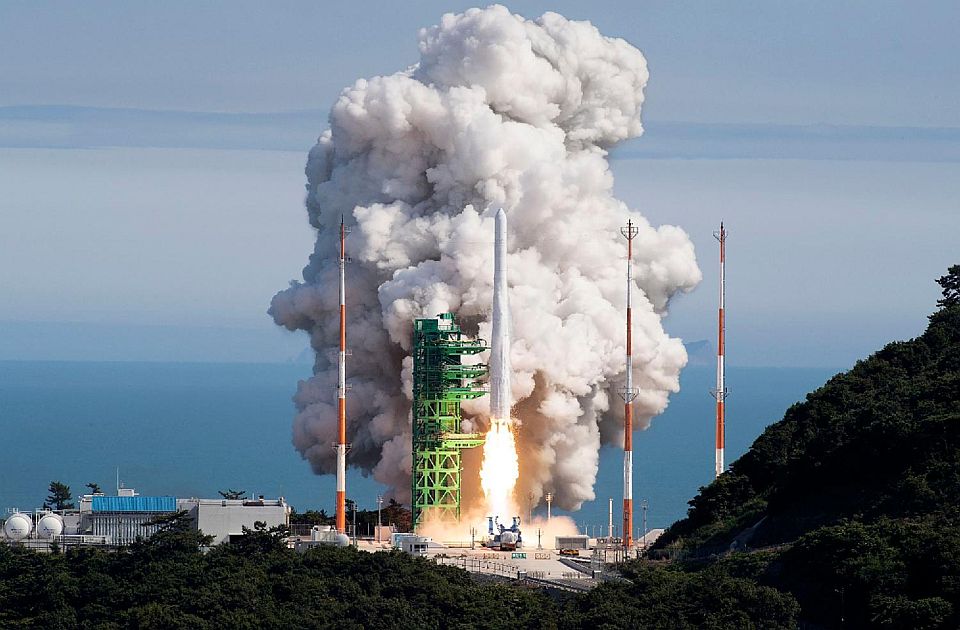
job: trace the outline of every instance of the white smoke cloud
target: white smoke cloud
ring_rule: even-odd
[[[559,507],[573,509],[593,497],[600,443],[622,444],[622,406],[615,391],[623,384],[626,244],[618,230],[630,217],[640,230],[634,246],[634,337],[635,385],[642,389],[635,410],[640,428],[664,409],[687,357],[681,342],[666,335],[660,322],[672,294],[692,289],[701,278],[688,236],[676,226],[655,227],[612,195],[613,179],[606,160],[608,147],[642,133],[640,110],[648,74],[644,55],[623,40],[604,37],[591,25],[548,12],[534,22],[512,14],[501,5],[443,16],[439,25],[420,30],[420,63],[400,73],[360,80],[343,92],[307,162],[307,209],[318,238],[302,279],[276,295],[269,311],[279,325],[308,331],[317,354],[313,377],[298,386],[292,442],[318,473],[334,472],[336,424],[337,272],[337,228],[342,215],[349,226],[347,279],[349,360],[348,431],[352,447],[348,462],[393,487],[399,499],[409,501],[411,363],[409,357],[413,319],[452,310],[466,328],[489,340],[493,274],[493,215],[498,206],[509,213],[509,257],[514,413],[520,422],[521,477],[518,496],[538,498],[551,490]],[[485,426],[489,403],[483,398],[464,407],[477,426]]]

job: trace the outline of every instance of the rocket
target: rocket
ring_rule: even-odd
[[[509,512],[516,509],[511,498],[520,472],[511,413],[512,401],[510,354],[510,317],[507,280],[507,217],[503,209],[499,209],[495,216],[494,276],[491,342],[491,353],[489,359],[490,411],[490,427],[484,439],[483,462],[480,473],[482,487],[487,499],[488,514],[494,517],[506,518]]]
[[[494,282],[493,289],[492,331],[490,365],[490,388],[491,418],[495,421],[499,420],[508,421],[510,417],[510,410],[512,401],[510,357],[510,315],[508,298],[506,261],[507,243],[507,216],[502,208],[497,211],[495,219]]]

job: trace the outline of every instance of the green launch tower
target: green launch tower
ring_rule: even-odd
[[[412,475],[412,519],[415,530],[427,512],[440,519],[456,521],[460,516],[461,492],[461,450],[478,446],[483,443],[483,435],[461,433],[461,401],[478,398],[487,392],[476,382],[487,373],[487,366],[482,364],[467,365],[462,362],[463,356],[475,355],[488,349],[482,340],[466,337],[456,323],[452,313],[442,313],[436,319],[415,319],[413,336]]]

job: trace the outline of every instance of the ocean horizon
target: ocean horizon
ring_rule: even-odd
[[[0,361],[0,420],[5,432],[0,451],[5,473],[0,477],[0,509],[32,510],[42,504],[52,479],[69,484],[75,497],[86,492],[85,483],[94,482],[111,494],[117,480],[145,495],[215,497],[223,488],[244,489],[251,495],[284,496],[297,510],[322,509],[332,512],[335,480],[332,475],[315,476],[291,444],[292,398],[299,380],[310,376],[310,366],[297,363],[203,363]],[[665,527],[685,515],[688,501],[713,477],[713,368],[691,365],[681,375],[681,392],[672,396],[667,410],[634,438],[636,526],[641,527],[641,501],[647,501],[647,527]],[[825,368],[788,368],[728,367],[727,463],[739,457],[766,426],[780,419],[785,410],[840,370]],[[552,511],[573,517],[581,531],[606,531],[609,498],[614,500],[614,524],[620,521],[622,451],[612,447],[602,448],[594,499],[575,512]],[[348,469],[348,493],[362,508],[375,509],[377,496],[386,489],[356,469]]]

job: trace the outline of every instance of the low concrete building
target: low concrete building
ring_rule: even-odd
[[[177,500],[177,509],[187,512],[194,521],[196,528],[205,534],[213,536],[212,545],[227,542],[236,537],[243,535],[243,528],[254,529],[256,522],[263,522],[267,528],[283,525],[288,525],[291,509],[282,497],[278,499],[265,499],[261,497],[257,499],[236,500],[230,499],[202,499],[194,498]]]
[[[182,500],[172,496],[140,496],[133,488],[120,488],[118,496],[107,496],[102,494],[84,495],[79,498],[79,510],[61,512],[59,516],[62,527],[55,537],[63,544],[94,544],[116,546],[128,545],[140,538],[150,538],[161,526],[150,523],[159,517],[185,511],[192,520],[195,528],[213,537],[212,544],[221,544],[243,534],[244,528],[254,529],[257,522],[263,522],[267,528],[289,524],[290,507],[283,498],[275,499],[260,498],[239,500],[190,498]],[[31,537],[40,540],[41,536],[32,531]],[[40,512],[31,521],[39,522]]]
[[[562,550],[588,550],[590,547],[590,540],[588,536],[584,535],[569,535],[565,536],[557,536],[555,540],[555,549]]]
[[[139,538],[150,538],[157,530],[159,526],[148,524],[159,516],[175,512],[177,508],[177,499],[171,496],[151,497],[130,493],[120,496],[84,495],[80,500],[79,521],[77,534],[103,538],[106,544],[127,545]]]

